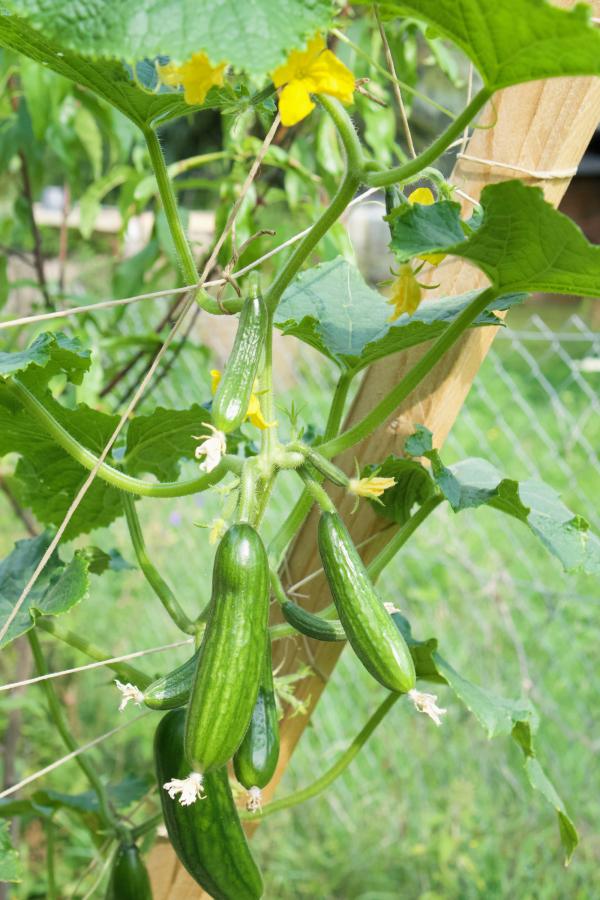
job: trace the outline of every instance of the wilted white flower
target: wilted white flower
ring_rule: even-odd
[[[248,812],[256,812],[261,810],[262,806],[262,796],[260,788],[253,786],[248,790],[246,800],[246,808]]]
[[[400,613],[400,609],[397,608],[393,603],[389,602],[384,602],[384,607],[389,614],[391,615],[395,613]]]
[[[171,799],[175,799],[179,794],[179,803],[183,806],[187,806],[192,804],[198,799],[205,799],[205,795],[203,785],[203,778],[201,774],[192,772],[186,779],[173,779],[162,786],[168,793]]]
[[[122,684],[118,679],[115,679],[115,683],[118,689],[121,693],[121,702],[119,706],[119,711],[122,712],[130,701],[139,706],[143,704],[144,698],[143,692],[137,687],[131,683]]]
[[[435,723],[438,726],[442,724],[441,716],[448,711],[437,706],[437,695],[422,692],[412,689],[407,693],[413,702],[416,709],[420,712],[422,712],[429,716]]]
[[[212,434],[205,436],[192,436],[197,440],[203,440],[195,450],[195,458],[205,456],[206,458],[200,465],[200,469],[209,473],[217,467],[226,451],[226,435],[209,423],[206,423]]]

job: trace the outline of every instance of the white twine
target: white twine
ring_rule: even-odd
[[[194,639],[190,638],[184,640],[122,655],[67,669],[34,677],[24,680],[0,686],[0,692],[8,691],[41,682],[47,680],[61,677],[80,672],[110,665],[110,664],[137,658],[154,653],[159,652],[193,643]]]
[[[577,166],[562,170],[534,170],[515,164],[511,164],[475,156],[461,152],[457,154],[457,158],[480,164],[518,172],[540,180],[563,179],[573,177],[577,172]]]
[[[76,757],[97,745],[136,722],[150,713],[150,710],[144,712],[132,719],[116,727],[72,751],[42,769],[23,779],[16,784],[11,786],[0,793],[0,800],[15,793],[25,786],[35,781]]]
[[[50,312],[21,317],[0,323],[0,330],[33,323],[63,318],[86,313],[91,313],[97,310],[106,309],[123,306],[150,299],[157,299],[180,295],[199,288],[216,287],[227,283],[227,279],[219,278],[211,280],[198,282],[178,288],[144,293],[126,298],[101,301],[97,303]],[[288,247],[296,243],[309,233],[312,225],[291,237],[262,256],[238,270],[231,273],[231,278],[237,278],[258,267],[264,262]],[[379,190],[378,188],[370,188],[360,195],[356,197],[348,204],[347,209],[357,205]]]

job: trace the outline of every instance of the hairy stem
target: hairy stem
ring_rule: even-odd
[[[98,469],[97,476],[120,490],[140,496],[160,498],[169,498],[198,493],[212,486],[219,481],[230,471],[240,473],[242,460],[226,454],[214,470],[196,478],[178,482],[150,483],[126,474],[103,462]],[[97,465],[98,456],[85,447],[62,426],[46,408],[42,402],[16,378],[11,383],[11,392],[39,422],[50,435],[68,454],[85,468],[91,470]]]
[[[494,289],[489,288],[477,296],[459,315],[415,365],[387,395],[358,423],[335,438],[319,445],[319,452],[325,456],[332,457],[361,441],[377,429],[386,418],[399,406],[430,372],[448,350],[473,323],[498,294]]]
[[[416,157],[401,165],[382,172],[371,173],[364,177],[366,182],[370,187],[383,187],[407,181],[418,175],[422,170],[437,160],[448,148],[456,138],[460,137],[464,130],[489,99],[491,95],[488,89],[482,88],[460,114],[430,146]]]
[[[354,759],[373,732],[402,694],[389,693],[359,733],[333,766],[327,770],[324,774],[309,786],[280,799],[267,804],[258,813],[246,813],[240,810],[240,818],[252,820],[264,818],[274,813],[301,803],[316,796],[327,788],[341,775]]]
[[[99,814],[105,826],[112,832],[119,834],[128,832],[112,811],[106,789],[97,774],[93,766],[82,754],[73,757],[87,779],[98,800],[99,808]],[[53,687],[50,681],[41,681],[40,685],[45,695],[49,714],[68,751],[73,752],[77,750],[78,746],[64,717],[62,709]],[[40,675],[48,674],[44,656],[35,630],[29,632],[28,636],[37,670]]]
[[[44,630],[63,642],[87,655],[91,659],[101,663],[112,656],[87,639],[73,631],[64,627],[54,618],[38,617],[36,621],[36,627]],[[146,688],[154,679],[135,667],[124,662],[107,663],[106,667],[110,669],[124,682],[131,682],[142,690]]]
[[[136,557],[143,574],[170,617],[180,630],[188,634],[195,634],[196,629],[193,623],[188,617],[180,605],[171,589],[162,577],[150,559],[148,555],[139,519],[132,496],[124,493],[122,499],[129,531]]]

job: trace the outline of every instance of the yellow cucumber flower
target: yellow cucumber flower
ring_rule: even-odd
[[[431,205],[436,202],[433,192],[428,188],[424,187],[420,187],[411,192],[407,199],[410,204]],[[422,254],[419,258],[435,266],[445,259],[447,254],[441,253],[432,253],[430,254]]]
[[[262,413],[258,396],[254,391],[257,389],[255,384],[246,413],[246,418],[256,427],[262,430],[275,426],[276,422],[272,422],[268,423],[264,418]],[[221,379],[221,372],[218,370],[210,370],[211,382],[211,392],[214,394]]]
[[[379,498],[384,492],[396,484],[396,480],[390,477],[372,476],[350,479],[349,487],[349,491],[359,497],[363,497],[375,499]]]
[[[223,74],[227,64],[223,62],[217,66],[213,66],[204,52],[199,52],[192,55],[190,59],[180,65],[170,62],[165,65],[157,64],[158,77],[163,84],[174,87],[184,86],[184,100],[190,105],[199,105],[203,103],[211,87],[223,85]]]
[[[400,266],[398,274],[393,284],[392,293],[387,302],[394,307],[394,309],[388,321],[396,321],[402,314],[407,313],[411,315],[417,310],[421,302],[423,294],[423,290],[416,277],[410,264],[407,263]]]
[[[291,51],[286,63],[275,70],[272,74],[274,85],[278,88],[283,87],[279,99],[279,108],[282,124],[287,127],[294,125],[308,115],[316,107],[310,94],[326,94],[335,97],[345,104],[351,104],[355,85],[355,78],[348,68],[328,49],[322,36],[317,34],[308,44],[305,51]]]

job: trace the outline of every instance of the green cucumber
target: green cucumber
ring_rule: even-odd
[[[118,847],[116,854],[113,860],[109,882],[106,895],[106,900],[152,900],[152,892],[148,873],[137,848],[134,844],[121,843]]]
[[[196,667],[199,650],[197,650],[192,657],[166,675],[156,680],[149,685],[144,692],[144,704],[152,709],[159,710],[174,709],[186,705],[190,692]]]
[[[405,640],[378,597],[363,563],[342,520],[337,513],[323,512],[320,517],[318,531],[318,543],[323,566],[340,620],[351,646],[365,667],[377,681],[392,691],[405,693],[414,688],[416,679],[413,661]]]
[[[257,295],[248,298],[245,302],[240,314],[238,327],[233,347],[212,402],[211,414],[213,425],[219,430],[225,433],[231,432],[240,426],[245,419],[254,385],[268,328],[268,313],[261,297]]]
[[[195,771],[202,774],[221,767],[230,760],[241,743],[250,722],[258,691],[268,637],[269,571],[267,554],[260,536],[252,526],[245,522],[230,527],[221,540],[214,561],[211,602],[205,631],[198,656],[186,720],[185,750],[189,765]]]
[[[230,788],[226,766],[213,771],[204,776],[205,797],[183,807],[178,800],[171,799],[162,786],[173,778],[184,779],[190,772],[184,753],[185,710],[172,710],[161,719],[155,734],[154,753],[164,819],[170,841],[180,861],[197,883],[216,900],[257,900],[262,896],[263,888],[260,872],[252,856],[240,822]]]
[[[251,720],[243,740],[234,756],[233,762],[236,778],[247,790],[262,789],[269,783],[276,769],[279,756],[279,736],[278,713],[274,690],[270,641],[268,641],[263,664],[263,669],[258,693]]]
[[[337,620],[328,620],[305,610],[297,604],[289,600],[281,604],[281,610],[288,623],[301,633],[309,637],[325,642],[343,641],[347,639],[342,624]]]

